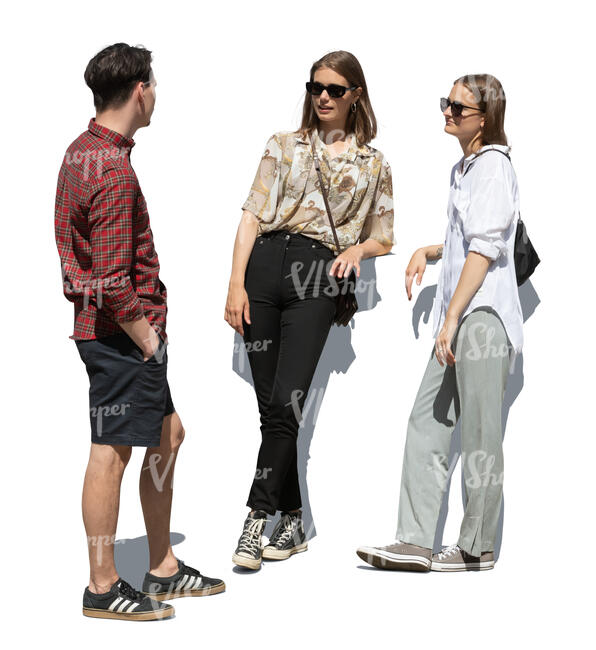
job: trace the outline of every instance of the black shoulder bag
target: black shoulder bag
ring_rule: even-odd
[[[517,285],[520,286],[530,277],[539,263],[540,259],[529,238],[520,214],[517,225],[514,247],[514,262],[517,281]],[[477,154],[477,157],[488,151],[497,151],[507,157],[511,161],[509,154],[497,149],[487,149]],[[468,166],[462,177],[468,172],[473,163],[476,157]]]
[[[354,290],[356,282],[356,276],[353,269],[347,278],[343,278],[344,282],[342,287],[336,298],[336,309],[334,319],[335,324],[344,326],[348,325],[353,316],[358,309],[358,305]],[[331,212],[317,154],[311,134],[309,134],[315,167],[318,175],[320,186],[336,246],[339,254],[343,251],[340,246]]]

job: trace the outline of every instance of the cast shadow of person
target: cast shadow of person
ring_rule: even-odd
[[[145,535],[134,538],[127,538],[117,539],[114,543],[114,558],[117,572],[119,576],[128,582],[136,589],[141,589],[142,583],[146,573],[149,569],[149,554],[148,537]],[[185,539],[185,535],[181,533],[170,532],[170,542],[172,546],[182,543]]]
[[[448,513],[449,494],[452,474],[461,455],[461,434],[460,421],[458,421],[453,433],[449,455],[447,481],[437,525],[433,547],[433,553],[441,550],[444,529]],[[502,411],[502,437],[504,438],[510,408],[520,394],[524,384],[523,365],[523,351],[516,359],[512,372],[508,376]],[[419,338],[419,325],[421,320],[428,324],[432,309],[437,285],[424,288],[420,293],[412,311],[412,325],[415,337]],[[524,323],[531,317],[539,304],[540,300],[529,279],[518,288]],[[494,556],[496,561],[499,556],[503,532],[505,499],[503,495],[495,542]],[[465,510],[466,504],[464,477],[462,467],[461,472],[461,490],[463,507]]]
[[[303,408],[297,443],[299,483],[302,501],[302,516],[308,541],[316,536],[316,528],[310,502],[307,475],[308,462],[310,457],[310,447],[314,432],[317,418],[332,373],[346,373],[356,357],[351,340],[351,332],[357,325],[359,314],[374,308],[382,299],[377,290],[375,258],[368,258],[361,263],[360,276],[357,280],[356,293],[358,304],[358,311],[348,326],[332,325],[317,367]],[[243,339],[239,334],[235,332],[233,367],[234,371],[255,388]],[[269,520],[263,535],[270,537],[275,521]],[[258,449],[255,437],[255,460]],[[255,396],[255,407],[258,411]],[[255,431],[259,430],[257,425]]]

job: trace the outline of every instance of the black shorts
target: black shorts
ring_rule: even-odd
[[[142,351],[124,331],[116,334],[91,340],[75,340],[79,354],[85,364],[90,383],[89,398],[91,433],[92,442],[103,444],[152,447],[160,444],[163,417],[175,412],[167,379],[167,346],[160,335],[159,349],[145,362]]]

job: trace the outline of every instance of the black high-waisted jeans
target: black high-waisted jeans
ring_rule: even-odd
[[[333,251],[320,242],[303,235],[276,230],[257,237],[247,265],[245,277],[245,287],[249,298],[251,325],[243,319],[244,337],[260,413],[262,440],[258,456],[257,468],[247,503],[250,508],[263,510],[272,515],[278,510],[293,510],[301,507],[297,462],[297,439],[303,406],[334,317],[338,280],[328,274],[334,255]]]

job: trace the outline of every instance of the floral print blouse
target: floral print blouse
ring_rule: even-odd
[[[303,138],[298,132],[283,131],[272,134],[267,143],[248,196],[241,209],[253,212],[259,221],[257,236],[272,230],[282,229],[312,237],[336,252],[336,247],[316,172],[309,137]],[[394,245],[392,176],[390,165],[380,151],[368,145],[359,146],[354,133],[349,135],[349,148],[333,159],[315,128],[313,137],[341,249],[371,238],[388,245]]]

